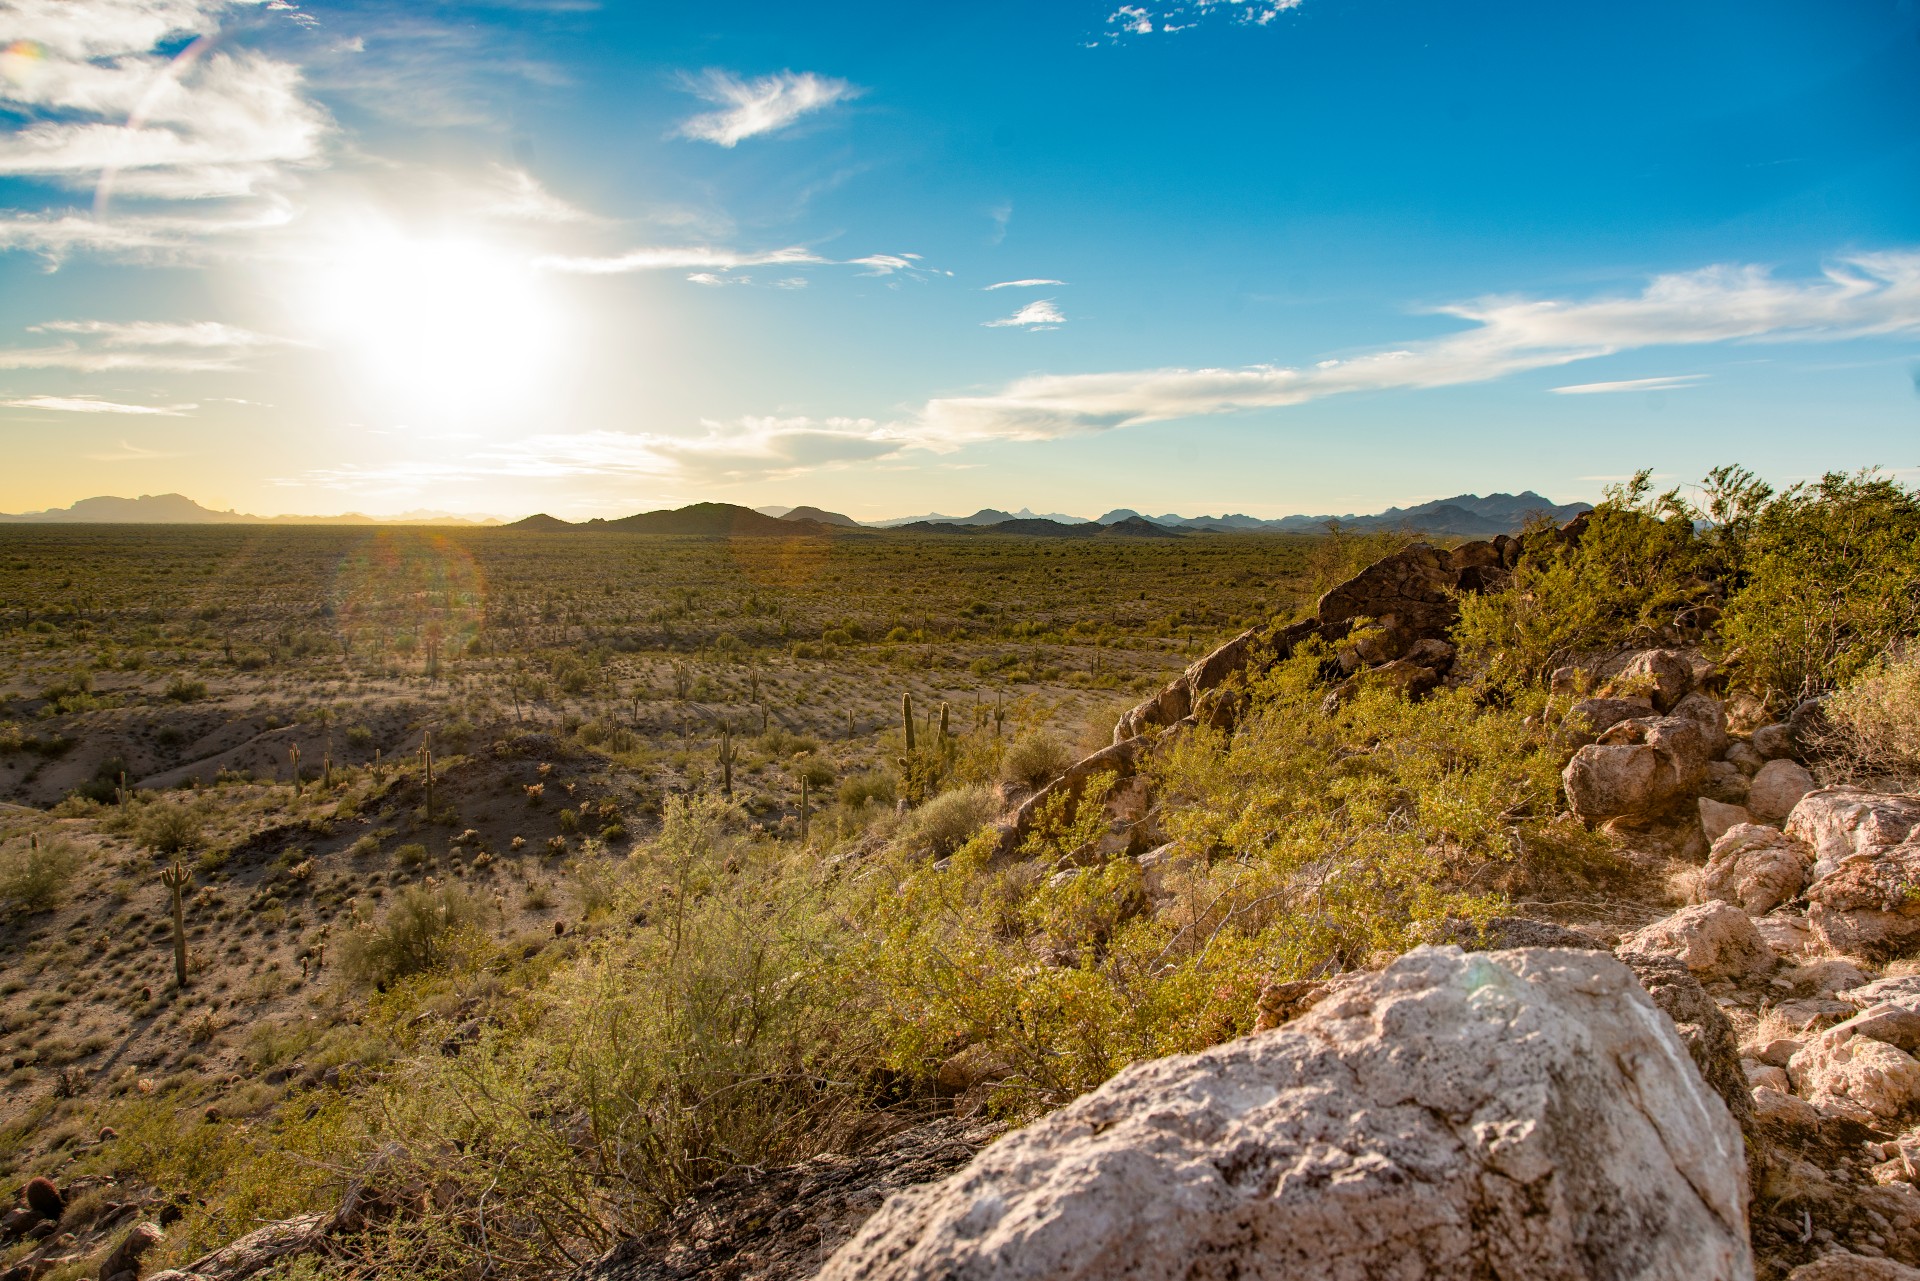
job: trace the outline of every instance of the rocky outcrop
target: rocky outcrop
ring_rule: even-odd
[[[1812,859],[1805,844],[1771,827],[1757,824],[1739,824],[1728,829],[1713,845],[1708,863],[1697,884],[1696,897],[1700,902],[1717,901],[1731,903],[1753,917],[1763,915],[1800,894]]]
[[[1920,1102],[1920,1061],[1913,1057],[1920,1048],[1920,1003],[1909,998],[1881,1003],[1817,1035],[1792,1055],[1787,1068],[1797,1093],[1824,1113],[1848,1117],[1867,1123],[1894,1120]]]
[[[1684,965],[1702,983],[1719,979],[1740,979],[1766,974],[1776,960],[1745,911],[1724,902],[1711,902],[1685,909],[1623,938],[1616,950],[1622,957],[1637,956],[1670,957]]]
[[[1587,822],[1655,814],[1698,792],[1707,775],[1712,742],[1698,720],[1689,716],[1642,717],[1617,723],[1600,735],[1596,743],[1581,748],[1562,772],[1563,783],[1574,813]]]
[[[1598,952],[1545,950],[1481,953],[1423,947],[1326,1001],[1287,1026],[1199,1053],[1136,1065],[1078,1102],[995,1144],[955,1177],[893,1198],[820,1272],[821,1281],[1124,1278],[1354,1279],[1391,1276],[1443,1281],[1500,1276],[1556,1281],[1603,1276],[1730,1280],[1752,1276],[1742,1138],[1732,1116],[1691,1065],[1673,1029],[1622,964]]]
[[[1786,822],[1786,831],[1811,845],[1816,859],[1812,874],[1817,878],[1829,874],[1847,857],[1878,852],[1902,844],[1920,823],[1920,796],[1877,794],[1843,786],[1810,791],[1796,803]]]
[[[1824,945],[1834,951],[1880,960],[1892,958],[1920,943],[1920,839],[1849,858],[1829,874],[1816,880],[1807,891],[1809,924]]]

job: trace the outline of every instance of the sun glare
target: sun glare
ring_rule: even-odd
[[[329,255],[310,283],[312,318],[326,344],[352,359],[362,390],[395,410],[423,420],[472,421],[522,409],[550,381],[557,345],[558,314],[539,274],[524,255],[479,239],[456,236],[415,237],[382,230],[358,234],[338,253]]]

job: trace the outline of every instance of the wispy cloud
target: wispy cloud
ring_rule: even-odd
[[[89,396],[64,397],[48,396],[33,396],[0,401],[0,407],[61,412],[66,413],[183,417],[199,406],[191,403],[168,406],[135,405],[104,400]]]
[[[1037,300],[1027,304],[1010,316],[983,322],[984,327],[1018,327],[1035,330],[1056,328],[1066,322],[1066,318],[1057,308],[1053,300]]]
[[[1243,25],[1266,26],[1286,12],[1301,7],[1303,0],[1180,0],[1168,4],[1162,0],[1144,0],[1139,4],[1123,4],[1108,16],[1107,25],[1110,37],[1180,32],[1213,18],[1224,18]]]
[[[137,215],[97,218],[70,211],[0,216],[0,251],[23,250],[40,254],[51,271],[76,252],[88,252],[107,259],[152,263],[170,263],[206,257],[212,244],[235,244],[247,238],[285,227],[294,217],[291,207],[278,200],[264,200],[241,212],[196,216]]]
[[[1641,391],[1671,390],[1695,386],[1707,375],[1678,375],[1670,376],[1580,384],[1556,387],[1549,390],[1556,394],[1569,395],[1602,394]]]
[[[0,45],[16,51],[0,83],[0,101],[28,123],[0,136],[0,173],[167,199],[198,199],[250,195],[287,168],[316,165],[333,122],[323,108],[304,94],[299,67],[259,53],[219,51],[210,40],[227,12],[258,7],[258,0],[89,0],[85,5],[47,0],[24,0],[0,8]],[[166,42],[194,38],[178,55],[158,52]],[[299,12],[285,3],[265,6],[297,18]]]
[[[145,462],[184,456],[177,452],[157,450],[136,445],[122,439],[115,450],[91,453],[84,456],[90,461],[105,463],[124,462]]]
[[[548,256],[536,260],[535,266],[545,270],[575,274],[602,275],[664,270],[695,270],[686,279],[705,286],[752,283],[749,277],[722,274],[759,266],[828,266],[865,268],[860,274],[873,276],[910,275],[919,278],[952,273],[926,267],[919,253],[877,253],[851,259],[831,259],[799,245],[765,251],[743,251],[707,246],[652,247],[635,249],[604,257]],[[803,277],[785,277],[772,283],[781,288],[805,287]]]
[[[1295,405],[1344,393],[1468,384],[1641,348],[1740,342],[1828,341],[1920,332],[1920,251],[1863,254],[1839,260],[1817,278],[1788,280],[1759,265],[1719,266],[1656,277],[1637,295],[1576,301],[1505,296],[1484,298],[1438,309],[1472,326],[1438,339],[1299,368],[1264,365],[1235,368],[1177,368],[1029,377],[986,395],[935,399],[923,409],[917,429],[928,441],[944,446],[982,439],[1045,439],[1173,419]]]
[[[1054,279],[1030,278],[1024,279],[998,282],[984,287],[985,291],[990,291],[1011,288],[1024,288],[1058,286],[1064,286],[1066,282]]]
[[[863,91],[844,80],[821,76],[810,72],[785,71],[748,80],[718,69],[686,80],[687,89],[720,109],[689,118],[678,128],[679,135],[731,148],[744,139],[785,129],[804,116],[859,96]]]
[[[495,163],[490,169],[488,187],[494,198],[483,211],[491,217],[540,224],[597,224],[604,220],[575,206],[548,191],[540,181],[523,169]]]
[[[241,368],[242,358],[250,352],[278,346],[292,345],[292,341],[216,322],[120,322],[64,320],[32,326],[28,332],[64,336],[64,341],[33,347],[0,348],[0,369],[63,369],[85,372],[128,370],[188,372],[222,372]]]

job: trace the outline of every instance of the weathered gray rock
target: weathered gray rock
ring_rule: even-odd
[[[1603,732],[1622,721],[1645,717],[1653,712],[1651,700],[1642,698],[1587,698],[1569,708],[1562,722],[1567,741],[1580,744],[1593,742]]]
[[[1878,1258],[1840,1251],[1795,1268],[1788,1276],[1787,1281],[1920,1281],[1920,1270],[1888,1258]]]
[[[1281,1028],[1202,1052],[1136,1065],[1088,1096],[995,1144],[953,1178],[896,1196],[817,1274],[824,1281],[864,1278],[1008,1281],[1110,1278],[1465,1281],[1495,1276],[1558,1281],[1608,1276],[1716,1281],[1751,1277],[1743,1143],[1733,1118],[1691,1065],[1677,1036],[1624,966],[1601,953],[1543,950],[1470,954],[1422,947]]]
[[[1811,853],[1802,843],[1772,827],[1742,822],[1726,830],[1714,843],[1709,860],[1698,882],[1696,900],[1732,903],[1750,915],[1759,916],[1796,897],[1804,886]],[[1705,827],[1705,809],[1714,802],[1701,801]]]
[[[1804,913],[1777,911],[1755,919],[1756,929],[1776,956],[1790,958],[1812,955],[1820,950],[1821,945]]]
[[[1753,817],[1744,806],[1726,803],[1702,796],[1698,804],[1700,823],[1703,834],[1710,843],[1717,843],[1728,831],[1737,826],[1752,825]]]
[[[1663,712],[1673,709],[1691,690],[1693,683],[1693,666],[1686,654],[1674,650],[1656,649],[1637,652],[1628,658],[1613,679],[1614,686],[1644,685],[1656,708]]]
[[[1726,712],[1720,700],[1697,691],[1687,694],[1674,705],[1669,714],[1675,717],[1690,720],[1700,727],[1709,759],[1719,757],[1729,746]]]
[[[166,1240],[165,1235],[157,1223],[142,1222],[128,1230],[100,1266],[97,1274],[100,1281],[114,1281],[118,1278],[138,1276],[142,1258],[152,1249]]]
[[[1760,753],[1748,743],[1736,742],[1729,746],[1723,754],[1725,760],[1741,771],[1745,775],[1751,778],[1766,762],[1767,758]]]
[[[1669,956],[1680,962],[1702,982],[1762,975],[1772,968],[1776,960],[1746,912],[1728,903],[1716,901],[1689,907],[1622,938],[1616,950],[1621,956]]]
[[[1765,761],[1790,757],[1793,746],[1791,733],[1786,723],[1775,723],[1761,726],[1750,733],[1748,741],[1751,749]]]
[[[1827,948],[1876,960],[1892,959],[1920,945],[1920,839],[1845,860],[1835,871],[1814,881],[1807,891],[1809,924]]]
[[[1789,759],[1769,760],[1752,778],[1746,805],[1753,814],[1764,821],[1777,823],[1785,821],[1802,798],[1815,788],[1815,780],[1805,767]]]
[[[1803,796],[1786,820],[1786,832],[1807,842],[1813,848],[1816,860],[1812,875],[1817,879],[1833,871],[1841,861],[1853,855],[1872,853],[1902,844],[1920,823],[1920,796],[1905,794],[1883,794],[1843,787],[1820,788]]]
[[[1702,1078],[1720,1096],[1743,1131],[1751,1118],[1751,1093],[1741,1069],[1738,1038],[1731,1021],[1680,960],[1664,956],[1629,954],[1619,957],[1628,966],[1658,1008],[1671,1019]]]
[[[1317,617],[1323,627],[1362,617],[1373,619],[1385,627],[1402,627],[1421,634],[1442,635],[1458,617],[1453,591],[1459,586],[1459,570],[1452,565],[1448,556],[1423,543],[1415,543],[1367,567],[1353,578],[1324,593],[1317,605]]]
[[[1815,1036],[1789,1059],[1788,1069],[1798,1094],[1827,1114],[1848,1116],[1866,1123],[1897,1118],[1920,1102],[1920,1063],[1912,1055],[1920,1046],[1920,1005],[1905,1000],[1879,1004]]]
[[[1706,735],[1695,720],[1677,717],[1652,717],[1621,721],[1603,732],[1596,743],[1580,748],[1563,771],[1563,783],[1575,814],[1588,821],[1650,814],[1665,808],[1679,798],[1696,793],[1705,780],[1710,756]]]

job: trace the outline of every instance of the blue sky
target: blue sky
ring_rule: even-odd
[[[608,514],[697,500],[823,505],[865,518],[935,510],[1359,512],[1470,490],[1532,488],[1568,500],[1645,465],[1679,482],[1737,460],[1779,482],[1872,464],[1920,476],[1920,18],[1910,0],[1588,7],[1307,0],[1292,4],[684,6],[521,0],[483,5],[200,0],[0,0],[0,509],[19,511],[101,493],[178,492],[242,510]]]

